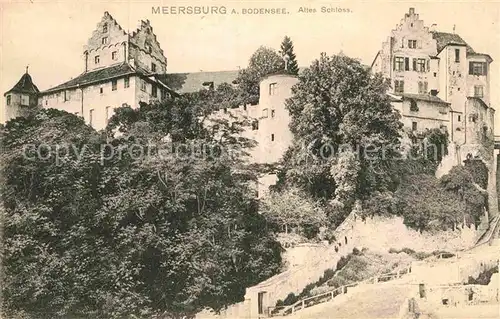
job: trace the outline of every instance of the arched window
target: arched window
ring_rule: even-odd
[[[105,23],[103,25],[103,31],[101,32],[105,33],[108,32],[108,25],[109,24]]]

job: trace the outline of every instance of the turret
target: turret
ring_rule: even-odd
[[[28,67],[26,67],[26,73],[22,75],[20,79],[14,87],[8,91],[4,93],[5,100],[4,117],[4,121],[6,122],[10,120],[19,116],[24,116],[29,109],[37,106],[37,97],[39,90],[33,82],[31,77],[28,72]]]

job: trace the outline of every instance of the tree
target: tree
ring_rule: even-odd
[[[297,227],[301,228],[308,227],[313,227],[318,229],[326,224],[326,216],[324,211],[316,202],[301,191],[296,188],[292,188],[279,192],[271,192],[270,196],[264,198],[261,204],[261,212],[269,222],[274,223],[284,228],[286,234],[288,232],[290,227]]]
[[[287,72],[294,75],[298,75],[299,69],[298,65],[294,51],[294,48],[293,43],[290,37],[286,36],[285,36],[283,40],[281,45],[281,49],[279,53],[283,56],[284,58],[287,54],[289,58],[287,66]]]
[[[218,131],[206,125],[208,114],[220,102],[214,91],[167,100],[159,104],[142,104],[136,109],[125,107],[119,109],[110,121],[106,134],[97,133],[80,118],[62,111],[42,110],[26,118],[19,118],[9,121],[1,133],[3,147],[2,194],[6,211],[4,269],[5,273],[3,306],[9,317],[24,313],[27,318],[120,318],[124,317],[149,318],[161,315],[173,318],[192,315],[205,307],[210,307],[217,311],[228,305],[242,300],[246,287],[253,285],[277,273],[281,266],[280,246],[266,229],[264,218],[258,214],[256,201],[249,186],[255,179],[254,173],[243,164],[246,142],[228,122],[220,121]],[[50,151],[43,148],[39,156],[36,151],[41,144],[53,146]],[[33,144],[26,156],[23,145]],[[60,145],[68,145],[68,153]]]
[[[399,157],[399,152],[394,146],[399,145],[400,131],[402,127],[399,114],[395,112],[386,94],[388,84],[379,74],[373,75],[357,61],[345,56],[329,56],[322,54],[320,58],[312,63],[302,74],[297,85],[292,90],[293,96],[288,100],[286,106],[291,116],[290,128],[296,141],[285,160],[284,169],[280,176],[286,180],[298,180],[297,175],[301,176],[301,180],[310,181],[317,180],[319,175],[321,180],[334,180],[336,187],[350,183],[349,192],[353,194],[353,199],[345,203],[339,192],[332,191],[324,192],[327,201],[334,199],[343,204],[343,214],[351,209],[355,199],[367,199],[374,191],[394,191],[397,185],[397,178],[392,169],[393,162]],[[345,174],[336,173],[337,158],[339,154],[346,151],[353,153],[357,163],[352,165]],[[299,171],[295,169],[303,163],[304,153],[306,158],[312,158],[308,170]],[[313,195],[321,190],[308,188]],[[315,175],[309,174],[315,170]]]
[[[261,46],[250,56],[248,67],[245,69],[241,70],[235,82],[237,83],[241,93],[241,102],[247,104],[254,104],[258,103],[259,97],[259,87],[261,79],[265,76],[270,74],[284,71],[285,63],[282,57],[273,49]]]

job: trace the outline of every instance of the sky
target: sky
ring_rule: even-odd
[[[437,23],[437,31],[452,32],[455,24],[455,31],[478,52],[490,54],[494,61],[491,66],[491,107],[498,109],[495,126],[496,135],[500,133],[500,90],[494,89],[500,87],[500,2],[488,1],[450,2],[370,1],[272,1],[182,1],[172,0],[166,1],[110,0],[82,1],[0,0],[0,106],[5,104],[3,94],[17,82],[29,64],[29,72],[39,89],[44,90],[75,77],[84,71],[83,48],[105,11],[109,12],[125,30],[133,31],[137,28],[141,19],[149,19],[168,61],[168,72],[183,72],[233,70],[245,67],[251,54],[261,45],[278,49],[285,34],[293,40],[299,66],[307,66],[323,52],[334,55],[341,51],[346,55],[360,59],[362,63],[370,65],[376,53],[410,7],[414,7],[427,27]],[[151,9],[158,6],[174,7],[187,6],[225,6],[227,14],[188,15],[176,14],[154,14]],[[243,9],[283,8],[288,14],[242,14]],[[322,8],[337,8],[351,11],[322,13]],[[314,12],[299,12],[300,7],[317,10]],[[230,14],[234,8],[240,14]]]

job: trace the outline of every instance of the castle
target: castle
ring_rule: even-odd
[[[469,146],[475,152],[485,136],[492,136],[494,131],[494,110],[490,104],[490,66],[492,59],[488,54],[475,52],[458,34],[439,32],[425,26],[411,7],[377,53],[371,65],[373,72],[380,72],[391,81],[390,97],[394,108],[400,111],[405,129],[416,134],[430,128],[438,128],[448,131],[452,145],[462,147],[455,164],[459,164],[470,151],[462,151]],[[30,107],[56,108],[82,116],[86,123],[99,130],[105,127],[115,108],[125,105],[136,107],[142,102],[160,101],[169,96],[196,91],[224,83],[233,83],[239,71],[207,72],[167,74],[167,60],[148,20],[142,21],[138,29],[128,34],[109,13],[105,12],[83,50],[82,61],[83,73],[66,82],[44,91],[39,91],[27,71],[13,88],[5,93],[6,101],[4,108],[6,120],[22,115]],[[294,75],[269,75],[260,82],[260,103],[223,111],[229,114],[254,118],[254,124],[243,134],[256,140],[258,145],[251,153],[253,161],[259,163],[273,163],[278,161],[291,142],[292,137],[288,127],[289,116],[283,102],[291,95],[291,87],[299,80]],[[263,194],[276,178],[271,175],[263,177],[258,193]]]

